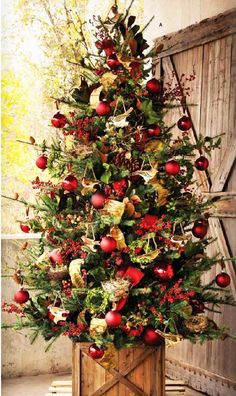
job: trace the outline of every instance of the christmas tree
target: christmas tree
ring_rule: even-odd
[[[212,150],[220,147],[220,137],[200,137],[193,145],[190,134],[192,122],[187,112],[177,121],[178,135],[174,125],[166,125],[164,118],[178,100],[181,105],[185,101],[193,75],[174,89],[150,75],[149,60],[157,56],[158,48],[150,50],[141,28],[137,25],[135,16],[130,15],[130,7],[122,14],[114,5],[106,19],[96,18],[91,22],[95,30],[95,49],[88,48],[83,24],[79,27],[81,41],[87,53],[78,63],[81,80],[80,86],[56,101],[57,111],[51,119],[52,142],[37,143],[31,136],[30,143],[39,153],[35,165],[42,171],[47,168],[51,179],[45,181],[39,176],[31,183],[36,192],[35,202],[27,202],[17,194],[13,198],[26,206],[28,217],[20,226],[22,231],[41,233],[41,238],[37,246],[25,249],[28,258],[17,263],[18,267],[12,278],[21,285],[14,297],[16,304],[3,303],[3,310],[17,313],[16,328],[28,327],[33,330],[32,341],[41,333],[46,340],[54,340],[61,335],[68,336],[73,340],[92,342],[89,353],[93,358],[102,358],[108,344],[118,348],[141,344],[158,345],[164,341],[171,345],[185,338],[194,342],[229,336],[225,328],[220,328],[207,316],[207,312],[218,310],[221,304],[235,304],[226,288],[230,283],[230,277],[225,271],[221,255],[208,256],[206,250],[212,239],[208,235],[208,220],[213,201],[202,199],[197,193],[194,172],[206,172],[209,164],[207,157]],[[202,284],[202,275],[218,262],[222,262],[222,272],[208,284]],[[63,106],[63,112],[58,109]]]

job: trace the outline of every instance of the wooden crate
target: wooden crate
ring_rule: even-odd
[[[122,349],[116,352],[114,358],[114,362],[115,368],[107,370],[100,365],[98,361],[91,359],[88,355],[88,351],[89,343],[73,343],[73,361],[72,384],[72,396],[131,396],[135,395],[142,396],[165,396],[165,345],[163,344],[157,347],[140,346],[140,347]]]

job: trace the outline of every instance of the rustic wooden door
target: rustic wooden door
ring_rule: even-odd
[[[235,195],[236,173],[234,165],[236,150],[235,111],[236,79],[236,8],[210,19],[205,20],[173,34],[156,39],[156,46],[164,45],[155,63],[155,75],[175,84],[179,83],[182,74],[189,75],[194,72],[196,76],[195,80],[189,84],[190,88],[190,95],[187,100],[188,105],[186,110],[193,120],[192,139],[197,140],[200,134],[212,136],[223,133],[221,150],[215,150],[210,160],[209,172],[198,172],[199,192],[201,196],[214,196],[231,197],[230,199],[217,205],[210,220],[210,232],[213,237],[217,237],[217,242],[211,246],[211,254],[219,250],[223,258],[236,256],[236,200]],[[173,377],[182,377],[191,386],[215,396],[231,396],[236,395],[236,343],[228,339],[205,343],[203,346],[194,346],[186,340],[174,348],[167,349],[167,373]],[[236,332],[236,307],[224,307],[222,315],[208,312],[206,313],[219,325],[227,324]],[[226,261],[226,271],[231,275],[231,291],[236,300],[236,267],[232,261]],[[176,108],[166,116],[169,123],[176,122],[183,113],[183,108]],[[209,272],[206,276],[207,280],[213,279],[220,270],[220,266]]]

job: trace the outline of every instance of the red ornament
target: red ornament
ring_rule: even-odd
[[[67,122],[67,120],[65,116],[66,115],[64,115],[59,112],[57,112],[53,117],[51,120],[51,124],[56,128],[63,128]]]
[[[122,298],[117,302],[115,304],[115,310],[118,311],[122,310],[126,304],[126,303],[128,299],[128,297],[124,297]]]
[[[24,290],[26,289],[21,288],[21,289],[17,291],[14,295],[14,301],[17,303],[22,304],[26,303],[29,299],[30,296],[29,295],[28,291]]]
[[[123,179],[120,180],[112,183],[112,186],[115,192],[115,194],[119,197],[123,197],[125,194],[128,187],[128,183],[127,180]]]
[[[126,331],[127,336],[132,337],[140,337],[141,333],[142,335],[143,330],[143,326],[141,325],[136,328],[132,328],[132,329]]]
[[[28,225],[24,224],[21,223],[20,226],[21,230],[25,233],[29,233],[30,229],[30,227]]]
[[[98,191],[92,195],[90,201],[92,205],[95,209],[100,209],[104,207],[106,199],[105,195],[102,192]]]
[[[178,128],[182,131],[186,131],[188,130],[192,127],[192,123],[191,119],[187,116],[184,116],[180,118],[177,123]]]
[[[99,103],[96,108],[96,113],[100,116],[106,116],[110,114],[111,112],[111,108],[108,102],[107,101],[103,101]]]
[[[161,88],[161,84],[160,83],[157,79],[153,78],[147,82],[146,85],[146,89],[151,93],[156,93],[160,92]]]
[[[121,64],[118,59],[116,55],[117,54],[112,54],[108,57],[107,61],[107,65],[112,69],[114,69],[120,66]]]
[[[47,156],[43,155],[42,155],[38,157],[36,161],[36,166],[41,169],[46,169],[47,167],[47,163],[48,159]]]
[[[157,333],[156,333],[154,329],[150,327],[149,327],[144,330],[143,337],[144,342],[148,345],[159,345],[163,343],[163,337]]]
[[[168,161],[165,165],[165,169],[166,173],[172,175],[176,175],[178,174],[180,170],[180,166],[178,162],[174,160],[172,160]]]
[[[62,257],[60,249],[55,249],[51,251],[48,256],[52,264],[56,265],[60,265],[63,264],[63,257]]]
[[[209,162],[207,158],[203,156],[200,156],[195,162],[195,166],[197,170],[201,171],[205,171],[208,167],[209,166]]]
[[[219,273],[216,277],[215,281],[216,283],[219,287],[224,288],[226,287],[230,284],[231,280],[230,276],[226,273],[224,272],[220,272],[222,273]]]
[[[117,244],[115,239],[109,236],[106,236],[102,238],[100,245],[101,248],[104,252],[109,253],[113,252],[116,248]]]
[[[163,282],[167,282],[171,280],[174,276],[174,272],[172,263],[163,261],[162,263],[161,261],[157,263],[156,264],[153,268],[153,273],[156,278],[160,281]]]
[[[111,309],[105,316],[105,320],[108,326],[112,328],[114,328],[119,327],[122,321],[122,317],[120,313],[116,311],[112,311]]]
[[[148,134],[151,136],[159,136],[161,133],[161,129],[160,127],[156,125],[154,125],[150,126],[147,130]]]
[[[199,223],[195,223],[192,229],[192,234],[197,238],[204,238],[204,237],[207,233],[208,228],[207,225]]]
[[[191,304],[193,308],[194,314],[203,313],[205,309],[205,305],[201,302],[197,300],[192,301],[192,304]]]
[[[115,53],[115,49],[113,41],[109,39],[104,39],[101,44],[102,44],[102,48],[104,51],[105,52],[106,56],[109,56]]]
[[[62,183],[63,190],[64,189],[68,191],[73,191],[77,189],[78,185],[78,181],[76,177],[72,175],[68,175],[70,176],[65,177]]]
[[[94,343],[95,344],[90,345],[89,349],[88,350],[88,354],[91,358],[95,359],[99,359],[103,357],[104,353],[104,349],[99,347],[99,346]]]

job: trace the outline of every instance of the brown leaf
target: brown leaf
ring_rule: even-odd
[[[128,44],[129,44],[130,49],[133,56],[135,56],[137,52],[137,41],[133,38],[134,39],[130,39]]]

